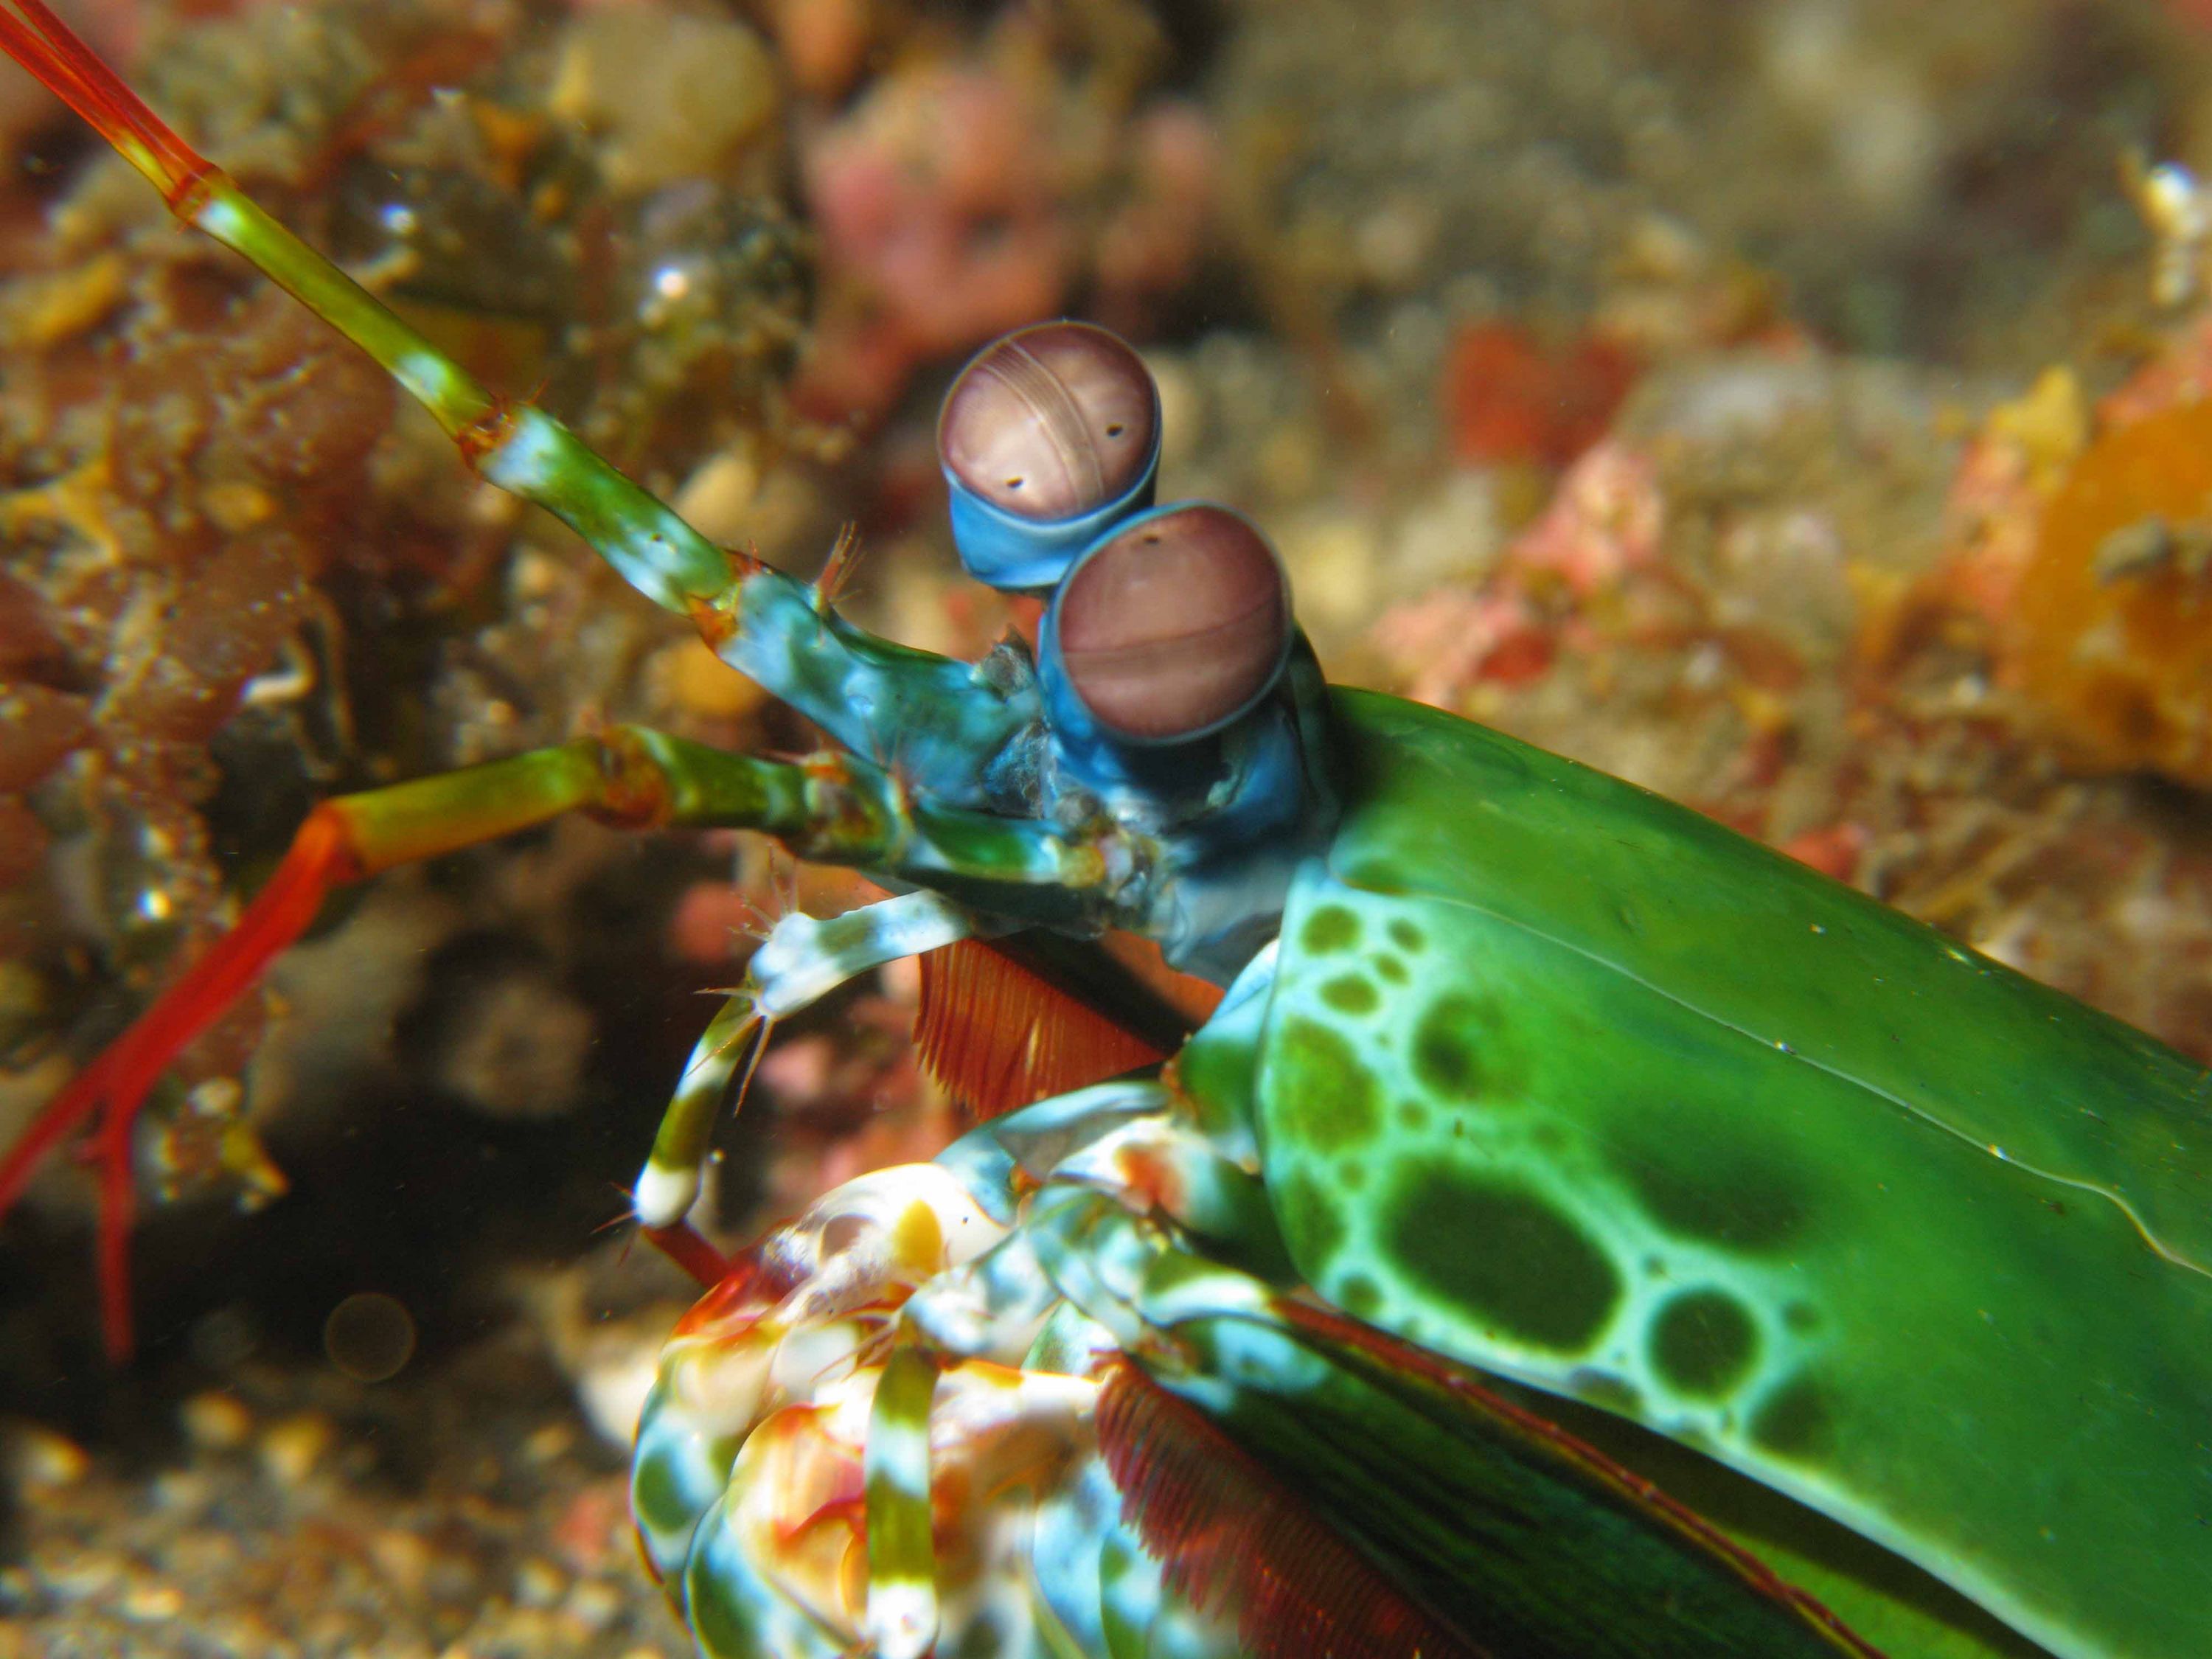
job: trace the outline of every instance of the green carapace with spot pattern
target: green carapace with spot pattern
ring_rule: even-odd
[[[870,874],[895,896],[837,918],[779,921],[695,1048],[635,1192],[639,1221],[708,1291],[668,1342],[637,1431],[633,1513],[673,1613],[708,1659],[2204,1659],[2212,1653],[2212,1084],[2185,1058],[1687,810],[1436,710],[1328,685],[1294,621],[1286,579],[1258,528],[1218,506],[1154,503],[1161,402],[1139,356],[1100,328],[1045,322],[988,347],[953,383],[938,429],[956,545],[976,579],[1044,600],[1040,629],[968,664],[880,641],[836,616],[830,592],[709,543],[542,411],[494,396],[196,156],[34,0],[4,0],[0,39],[161,187],[173,209],[289,288],[424,403],[482,477],[559,514],[647,599],[689,617],[722,659],[817,723],[827,746],[804,763],[735,755],[634,727],[321,805],[235,929],[185,971],[0,1157],[0,1212],[80,1125],[101,1169],[103,1303],[111,1350],[127,1353],[135,1117],[166,1066],[306,926],[330,887],[580,810],[629,825],[744,828]],[[978,1121],[936,1160],[860,1176],[731,1260],[690,1223],[714,1121],[779,1021],[859,975],[921,957],[922,1056]],[[1168,986],[1133,969],[1109,934],[1148,939],[1187,979]]]
[[[1338,692],[1346,806],[1332,844],[1296,877],[1252,1065],[1197,1036],[1182,1069],[1255,1121],[1261,1167],[1298,1273],[1334,1305],[1417,1345],[1620,1414],[1730,1466],[1917,1561],[2055,1652],[2128,1656],[2212,1653],[2212,1102],[2203,1070],[2158,1044],[1667,800],[1460,720],[1381,696]]]

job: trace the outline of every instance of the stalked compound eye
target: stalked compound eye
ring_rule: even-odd
[[[952,529],[963,563],[976,579],[1008,590],[1039,590],[1055,585],[1081,552],[1120,519],[1150,506],[1158,452],[1159,412],[1154,382],[1136,353],[1114,334],[1091,325],[1062,321],[1021,330],[986,348],[960,373],[946,398],[939,424],[939,459],[949,484]]]
[[[1054,600],[1053,628],[1059,662],[1069,688],[1101,726],[1126,739],[1160,744],[1207,732],[1246,710],[1274,683],[1286,658],[1292,627],[1286,581],[1270,546],[1248,522],[1226,508],[1200,504],[1167,508],[1137,520],[1086,555]]]
[[[1060,322],[1029,328],[1003,337],[971,360],[946,397],[939,428],[940,459],[957,481],[985,500],[1025,520],[1055,520],[1085,514],[1125,495],[1143,472],[1153,448],[1158,417],[1152,379],[1133,349],[1108,331],[1082,323]]]

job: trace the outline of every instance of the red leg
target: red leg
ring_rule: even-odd
[[[684,1220],[665,1227],[645,1226],[641,1229],[647,1239],[702,1287],[709,1290],[720,1284],[731,1271],[733,1264]]]
[[[258,981],[270,964],[311,923],[331,890],[387,868],[494,839],[576,808],[595,808],[627,820],[651,823],[664,814],[668,782],[653,750],[615,733],[426,780],[323,803],[305,821],[278,870],[234,927],[163,993],[116,1042],[82,1070],[0,1160],[0,1215],[14,1204],[46,1155],[95,1116],[88,1152],[99,1167],[97,1255],[104,1334],[112,1357],[125,1358],[133,1346],[128,1282],[128,1241],[134,1212],[133,1128],[152,1087],[177,1055]]]
[[[235,926],[40,1114],[27,1133],[0,1161],[0,1214],[9,1209],[46,1153],[92,1115],[101,1114],[90,1151],[100,1165],[98,1240],[103,1330],[111,1356],[126,1357],[132,1347],[126,1247],[134,1205],[131,1128],[153,1085],[179,1053],[219,1018],[310,923],[329,890],[362,874],[341,805],[334,801],[316,809],[302,826],[281,866]]]

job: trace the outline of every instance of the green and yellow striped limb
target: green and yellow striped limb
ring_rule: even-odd
[[[866,1537],[868,1580],[864,1626],[878,1659],[922,1659],[938,1638],[939,1612],[931,1492],[931,1416],[939,1375],[939,1358],[902,1324],[876,1389],[865,1455]]]
[[[731,560],[549,418],[497,398],[355,281],[264,211],[223,172],[189,147],[76,38],[41,0],[11,0],[0,13],[0,45],[65,100],[161,192],[174,216],[241,255],[371,356],[431,414],[478,470],[570,522],[649,598],[678,612],[717,598],[732,584]]]
[[[890,873],[951,871],[979,890],[1001,890],[1015,906],[1030,890],[1050,894],[1054,909],[1065,902],[1065,880],[1083,858],[1039,827],[957,813],[914,813],[881,769],[836,758],[795,764],[732,755],[640,728],[622,726],[596,737],[322,804],[309,815],[275,875],[228,931],[52,1103],[0,1162],[0,1212],[6,1212],[48,1152],[97,1115],[94,1147],[100,1170],[100,1257],[106,1343],[118,1357],[131,1347],[126,1240],[135,1201],[131,1128],[154,1084],[185,1047],[213,1023],[311,923],[330,890],[398,866],[472,847],[580,810],[629,828],[684,825],[748,828],[777,836],[801,856]]]
[[[877,966],[1004,929],[927,890],[895,897],[824,921],[795,914],[781,919],[749,962],[744,979],[711,1021],[692,1051],[635,1186],[638,1219],[657,1236],[681,1222],[697,1197],[712,1131],[733,1079],[738,1079],[738,1098],[776,1023]]]
[[[991,763],[1036,714],[1027,684],[984,685],[966,664],[884,642],[829,615],[826,595],[750,556],[718,547],[591,449],[556,417],[491,392],[352,278],[266,213],[225,173],[184,143],[39,0],[0,0],[0,46],[64,100],[159,190],[175,216],[237,252],[368,353],[433,416],[479,476],[561,518],[647,599],[692,619],[723,659],[822,725],[842,744],[944,781],[947,797],[973,805],[990,786]]]

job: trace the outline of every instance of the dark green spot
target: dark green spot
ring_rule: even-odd
[[[1417,954],[1425,947],[1425,939],[1420,929],[1404,918],[1395,918],[1389,923],[1387,931],[1391,940],[1408,954]]]
[[[1525,1188],[1493,1182],[1446,1165],[1417,1170],[1403,1181],[1388,1212],[1386,1247],[1397,1268],[1414,1285],[1511,1339],[1537,1346],[1570,1352],[1586,1349],[1608,1322],[1621,1292],[1620,1276],[1609,1259],[1553,1204]]]
[[[1758,1333],[1746,1309],[1731,1296],[1714,1289],[1691,1291],[1670,1299],[1658,1313],[1650,1334],[1650,1357],[1656,1370],[1678,1393],[1695,1398],[1713,1399],[1729,1393],[1741,1381],[1755,1354]]]
[[[1378,976],[1394,985],[1403,985],[1408,982],[1409,975],[1403,963],[1395,955],[1379,954],[1373,958],[1373,966]]]
[[[1331,1009],[1347,1015],[1358,1016],[1373,1013],[1380,1006],[1380,994],[1369,981],[1356,975],[1345,975],[1331,979],[1322,987],[1320,995],[1322,1001]]]
[[[1364,1188],[1367,1177],[1366,1165],[1356,1159],[1343,1159],[1334,1166],[1336,1176],[1341,1187],[1348,1193],[1356,1193]]]
[[[1349,1041],[1335,1030],[1310,1019],[1287,1018],[1272,1046],[1267,1091],[1276,1121],[1307,1144],[1322,1152],[1338,1152],[1370,1146],[1380,1129],[1381,1115],[1374,1079]]]
[[[1784,1309],[1784,1320],[1786,1328],[1794,1334],[1805,1334],[1817,1328],[1820,1320],[1818,1312],[1812,1304],[1801,1301],[1792,1301]]]
[[[647,1455],[638,1458],[633,1472],[632,1497],[635,1510],[641,1521],[653,1532],[665,1534],[684,1531],[698,1518],[685,1501],[682,1484],[665,1455]]]
[[[1418,1133],[1426,1129],[1430,1121],[1430,1114],[1425,1107],[1417,1103],[1408,1102],[1401,1104],[1397,1112],[1397,1120],[1401,1127],[1410,1132]]]
[[[1379,1288],[1372,1279],[1363,1273],[1347,1273],[1336,1285],[1334,1297],[1338,1306],[1355,1317],[1364,1319],[1370,1317],[1381,1306],[1382,1298]]]
[[[1300,934],[1300,947],[1308,953],[1316,955],[1330,954],[1351,949],[1358,944],[1361,933],[1359,920],[1352,911],[1340,905],[1329,905],[1316,909],[1305,921]]]
[[[1380,895],[1402,895],[1410,879],[1407,866],[1401,860],[1387,856],[1378,855],[1351,859],[1335,872],[1346,886]]]
[[[1317,1278],[1327,1262],[1335,1255],[1345,1242],[1346,1228],[1337,1194],[1301,1170],[1276,1179],[1275,1216],[1293,1261],[1310,1282]]]
[[[1616,1165],[1652,1218],[1674,1234],[1744,1252],[1765,1253],[1784,1249],[1802,1233],[1810,1206],[1796,1178],[1778,1164],[1738,1152],[1718,1152],[1690,1144],[1669,1145],[1654,1137],[1634,1152],[1615,1156]],[[1667,1123],[1669,1115],[1662,1108],[1650,1120],[1655,1127]]]
[[[1484,1077],[1480,1045],[1489,1024],[1485,1006],[1472,997],[1454,994],[1439,997],[1423,1014],[1413,1033],[1411,1056],[1414,1074],[1439,1100],[1469,1103],[1482,1098]]]
[[[1834,1425],[1824,1389],[1812,1378],[1802,1375],[1768,1396],[1752,1418],[1747,1431],[1754,1443],[1780,1457],[1799,1462],[1810,1461],[1827,1452],[1832,1445]]]
[[[1006,1650],[1012,1645],[1006,1641],[1007,1632],[1001,1629],[999,1620],[986,1608],[973,1612],[963,1622],[956,1647],[949,1650],[941,1645],[934,1650],[941,1659],[988,1659]]]
[[[684,1573],[685,1614],[702,1652],[717,1654],[758,1651],[765,1633],[754,1626],[752,1608],[732,1583],[729,1573],[719,1571],[710,1551],[695,1548]]]

